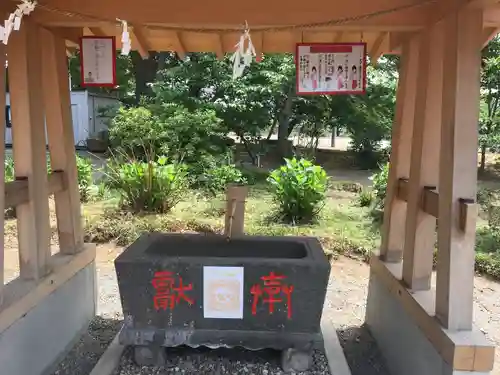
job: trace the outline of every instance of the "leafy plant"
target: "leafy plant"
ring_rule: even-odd
[[[14,181],[15,177],[14,166],[14,162],[12,158],[10,157],[6,157],[5,160],[4,164],[5,166],[5,182],[9,182]]]
[[[76,164],[77,168],[78,184],[80,196],[80,200],[83,202],[88,202],[90,195],[90,190],[92,183],[92,164],[90,159],[81,157],[76,154]]]
[[[328,182],[328,178],[324,169],[305,159],[294,159],[285,159],[286,164],[271,172],[268,178],[275,201],[278,203],[281,215],[287,220],[296,223],[312,220],[317,216],[323,207],[325,201]]]
[[[372,191],[368,190],[363,190],[359,193],[358,198],[358,203],[360,207],[369,207],[373,204],[374,198]]]
[[[135,212],[151,212],[166,213],[170,211],[176,204],[180,202],[188,187],[186,169],[184,165],[177,163],[167,163],[167,158],[163,156],[159,156],[156,160],[152,159],[146,162],[131,160],[126,163],[113,162],[108,166],[107,175],[107,185],[112,189],[116,190],[120,195],[122,206]]]
[[[388,180],[389,170],[389,163],[384,164],[380,170],[371,177],[371,179],[373,182],[373,197],[374,195],[373,205],[371,213],[372,216],[376,222],[381,222],[383,218],[384,205],[386,194]]]
[[[150,150],[158,154],[165,154],[167,146],[167,136],[159,119],[151,113],[151,111],[143,107],[138,107],[134,108],[120,108],[112,120],[109,132],[109,138],[111,147],[114,153],[127,155],[130,157],[146,160],[146,155]]]
[[[200,183],[201,187],[207,191],[210,195],[216,195],[222,192],[226,189],[227,185],[233,183],[242,184],[247,182],[246,178],[243,176],[242,172],[233,165],[229,164],[230,165],[221,165],[208,170],[207,170],[205,174],[200,177]]]

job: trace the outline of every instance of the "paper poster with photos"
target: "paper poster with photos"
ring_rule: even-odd
[[[81,87],[112,87],[116,86],[116,42],[114,37],[85,36],[80,39],[80,53],[81,75]]]
[[[365,94],[366,90],[366,43],[302,43],[297,45],[296,50],[296,60],[297,94],[302,95],[312,95]]]

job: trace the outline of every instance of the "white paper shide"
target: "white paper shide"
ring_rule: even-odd
[[[83,85],[113,85],[115,80],[115,75],[114,71],[115,67],[114,62],[115,55],[113,49],[114,47],[113,38],[96,38],[86,37],[82,39],[81,53],[82,55],[82,65]]]
[[[235,319],[243,319],[243,297],[244,271],[244,267],[225,267],[203,266],[203,304],[204,318]]]

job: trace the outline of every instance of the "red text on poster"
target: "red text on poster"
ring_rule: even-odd
[[[166,271],[155,272],[152,284],[156,291],[156,292],[153,298],[154,306],[156,310],[164,310],[168,309],[173,310],[182,300],[191,305],[195,302],[185,293],[193,289],[192,283],[185,286],[181,277],[175,278],[172,272]]]
[[[269,315],[274,313],[276,303],[286,303],[288,320],[292,318],[292,310],[291,297],[294,287],[290,285],[283,284],[282,282],[287,276],[277,275],[272,271],[269,275],[261,277],[263,284],[256,284],[251,287],[251,294],[253,295],[252,314],[256,315],[257,311],[257,307],[260,301],[265,304],[268,304]]]
[[[296,49],[296,82],[297,94],[302,95],[343,95],[364,94],[366,91],[366,44],[361,42],[353,43],[298,43]]]

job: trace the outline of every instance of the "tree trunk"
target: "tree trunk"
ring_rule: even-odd
[[[139,104],[142,96],[151,96],[153,93],[151,87],[147,84],[153,82],[156,77],[158,66],[158,62],[155,58],[156,54],[151,52],[149,59],[142,59],[138,52],[133,51],[131,53],[131,59],[133,66],[134,75],[136,84],[135,91],[135,103]]]
[[[335,141],[337,129],[335,128],[332,129],[331,138],[331,148],[334,148],[335,146]]]
[[[277,110],[274,117],[272,125],[266,138],[267,141],[269,141],[275,130],[276,126],[278,123],[279,114]]]
[[[289,151],[288,146],[289,128],[290,120],[292,113],[293,106],[293,102],[295,95],[295,86],[296,85],[292,84],[285,102],[284,108],[279,120],[278,137],[278,153],[280,157],[288,157]]]
[[[486,145],[481,145],[481,152],[480,165],[480,169],[479,167],[480,172],[484,172],[485,171],[485,167],[486,151]]]

